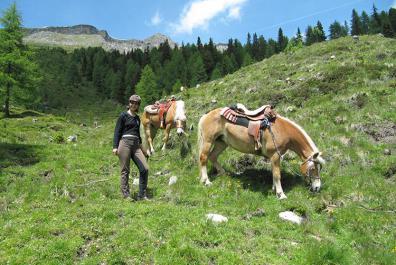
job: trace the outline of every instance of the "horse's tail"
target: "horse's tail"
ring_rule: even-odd
[[[200,157],[203,146],[204,141],[203,136],[202,127],[203,121],[206,115],[205,113],[200,119],[198,125],[198,133],[197,131],[198,138],[197,142],[198,148],[198,162]]]

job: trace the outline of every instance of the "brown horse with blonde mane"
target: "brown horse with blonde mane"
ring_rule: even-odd
[[[180,100],[173,100],[168,102],[170,105],[165,114],[164,123],[163,129],[164,129],[163,145],[162,150],[165,150],[169,137],[171,129],[176,127],[178,135],[186,134],[184,130],[186,123],[185,106],[184,101]],[[158,109],[152,105],[150,105],[145,107],[141,119],[142,124],[144,129],[145,139],[148,149],[147,150],[148,155],[154,154],[153,140],[156,135],[157,131],[161,128],[161,118]]]
[[[300,167],[302,173],[310,183],[312,191],[318,192],[321,186],[320,171],[322,166],[325,162],[315,144],[305,131],[298,125],[292,121],[284,117],[277,115],[271,122],[270,127],[263,131],[261,139],[261,148],[257,150],[254,140],[248,133],[248,128],[234,124],[219,114],[223,110],[220,108],[211,111],[200,118],[198,129],[198,137],[200,180],[207,185],[211,184],[208,177],[207,170],[207,161],[210,160],[218,173],[223,173],[224,169],[220,165],[217,160],[218,156],[229,146],[243,153],[253,154],[266,157],[271,161],[273,178],[273,187],[279,199],[283,199],[287,198],[283,191],[281,184],[281,172],[280,168],[281,158],[288,150],[295,152],[303,161]]]

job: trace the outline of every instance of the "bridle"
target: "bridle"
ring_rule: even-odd
[[[310,183],[312,183],[312,180],[316,180],[321,179],[320,175],[320,171],[322,167],[321,163],[317,161],[313,158],[313,155],[309,156],[301,165],[302,166],[307,163],[309,162],[313,162],[307,166],[306,175],[309,179]],[[317,169],[317,175],[312,175],[313,170]],[[318,165],[317,167],[314,165]]]

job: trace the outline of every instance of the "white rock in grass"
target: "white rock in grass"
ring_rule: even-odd
[[[304,220],[305,219],[297,215],[293,212],[289,211],[287,211],[279,213],[279,217],[284,220],[290,221],[297,224],[301,224]]]
[[[215,223],[217,223],[228,222],[228,218],[224,216],[217,214],[210,213],[206,215],[207,220],[211,221]]]
[[[133,185],[138,186],[139,184],[139,178],[134,178],[133,181]]]
[[[177,177],[175,176],[171,176],[169,180],[169,184],[168,185],[170,186],[176,183],[177,181]]]
[[[76,142],[77,140],[77,136],[76,135],[72,135],[68,137],[67,140],[69,142]]]

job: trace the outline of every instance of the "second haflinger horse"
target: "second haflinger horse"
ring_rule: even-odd
[[[207,170],[207,161],[210,160],[215,168],[219,172],[225,172],[217,160],[218,156],[229,146],[241,152],[263,156],[270,159],[272,167],[273,183],[273,187],[279,199],[283,199],[287,198],[283,191],[281,184],[281,172],[280,168],[281,158],[288,150],[294,151],[303,161],[300,167],[302,173],[310,183],[312,191],[319,191],[321,186],[320,171],[325,162],[315,144],[305,131],[298,125],[294,122],[277,114],[273,111],[271,106],[264,106],[254,111],[248,111],[242,104],[238,104],[238,108],[219,108],[211,111],[200,118],[198,129],[198,138],[199,158],[200,178],[201,182],[207,185],[211,184],[208,177]]]
[[[183,100],[176,100],[173,96],[170,100],[161,103],[157,102],[153,105],[146,106],[142,115],[141,120],[144,130],[145,138],[147,145],[148,149],[148,155],[154,154],[153,140],[156,135],[158,129],[164,129],[163,145],[162,150],[165,150],[169,137],[171,128],[177,127],[177,135],[186,134],[184,130],[186,124],[185,105]]]

